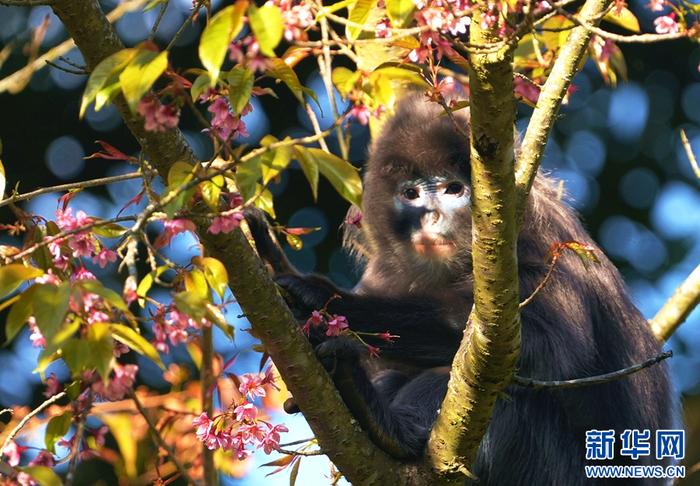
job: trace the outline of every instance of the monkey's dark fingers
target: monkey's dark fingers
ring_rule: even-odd
[[[291,397],[284,401],[283,407],[284,411],[289,414],[293,414],[301,412],[294,398],[292,397]]]
[[[286,273],[296,273],[296,270],[288,260],[275,236],[272,232],[263,212],[255,208],[245,208],[243,213],[261,259],[271,266],[275,274]]]
[[[331,375],[334,373],[339,361],[359,366],[358,362],[362,359],[366,352],[363,346],[356,339],[346,336],[340,336],[335,338],[327,340],[316,346],[314,350],[317,357]]]
[[[275,282],[283,289],[285,298],[290,305],[303,310],[308,311],[306,317],[314,310],[318,310],[324,308],[334,295],[338,295],[344,298],[344,293],[335,287],[331,282],[324,278],[312,275],[306,276],[301,276],[293,274],[284,274],[275,278]]]

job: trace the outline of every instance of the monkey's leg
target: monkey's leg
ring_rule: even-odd
[[[315,349],[320,360],[329,371],[340,394],[350,411],[378,446],[394,457],[405,459],[415,459],[421,455],[437,411],[446,389],[448,374],[444,369],[426,371],[400,388],[394,397],[384,395],[373,384],[361,364],[362,350],[355,341],[349,338],[341,337],[324,342]]]

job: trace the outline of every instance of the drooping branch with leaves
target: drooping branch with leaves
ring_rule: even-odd
[[[216,485],[217,471],[228,473],[234,461],[245,461],[254,450],[290,452],[281,445],[286,426],[270,422],[260,398],[277,396],[283,381],[315,434],[314,442],[348,480],[356,484],[425,484],[462,482],[469,473],[498,396],[513,379],[520,347],[519,296],[516,248],[519,225],[552,126],[585,57],[593,58],[604,80],[613,84],[627,75],[618,40],[647,42],[686,38],[697,42],[700,29],[690,22],[694,7],[681,3],[656,21],[656,34],[637,35],[640,24],[622,1],[588,0],[579,7],[571,2],[521,1],[499,3],[451,1],[356,0],[336,2],[271,0],[264,4],[238,0],[213,11],[208,1],[195,0],[189,16],[165,46],[154,41],[158,20],[150,37],[126,48],[97,1],[52,0],[49,4],[82,54],[88,76],[77,117],[113,104],[142,150],[134,157],[104,141],[95,158],[124,161],[136,167],[131,174],[36,190],[14,186],[0,203],[11,208],[17,221],[5,228],[23,242],[1,247],[0,308],[9,310],[5,330],[9,341],[28,325],[33,343],[42,348],[37,367],[47,386],[48,400],[0,433],[5,442],[0,474],[42,484],[61,484],[52,466],[62,461],[71,464],[65,483],[73,483],[78,462],[101,449],[107,429],[91,429],[86,417],[97,416],[111,431],[123,456],[118,466],[130,480],[143,473],[156,480]],[[358,170],[348,162],[349,122],[367,125],[375,135],[404,92],[421,91],[451,116],[469,106],[473,205],[474,310],[452,368],[449,388],[431,435],[424,460],[412,463],[397,462],[374,444],[351,416],[248,238],[243,212],[254,207],[276,218],[271,183],[296,160],[316,199],[321,176],[350,204],[361,206],[362,188]],[[308,114],[315,133],[299,138],[264,136],[257,145],[240,144],[253,97],[273,97],[287,89]],[[235,340],[225,312],[235,298],[264,354],[259,370],[235,375],[213,350],[213,326]],[[184,342],[200,373],[197,391],[177,371],[167,370],[173,389],[163,400],[154,392],[134,388],[138,366],[121,358],[137,352],[165,369],[161,356]],[[123,209],[139,205],[138,212],[105,220],[72,208],[71,201],[80,190],[137,178],[142,189]],[[653,320],[664,340],[698,302],[700,285],[691,277],[668,306],[684,308]],[[314,109],[319,97],[301,82],[296,70],[306,62],[318,65],[335,122],[323,130]],[[46,448],[28,465],[20,466],[18,449],[23,428],[46,408]],[[134,416],[160,459],[141,472],[123,427]],[[184,112],[192,116],[211,140],[212,154],[199,161],[178,127]],[[186,266],[170,261],[162,250],[183,231],[197,235],[200,253]],[[205,25],[198,42],[198,57],[188,65],[177,65],[171,53],[179,38],[195,21]],[[19,208],[16,204],[46,192],[63,192],[54,221],[46,221]],[[115,264],[123,276],[121,293],[110,288],[84,267],[89,260],[102,267]],[[535,107],[520,149],[515,150],[513,132],[517,101]],[[52,51],[37,55],[45,29],[33,31],[28,64],[18,79],[26,81]],[[45,374],[50,364],[60,358],[69,366],[70,378],[65,384]],[[274,227],[294,247],[300,247],[306,228]],[[274,463],[296,475],[306,448]],[[153,0],[144,7],[165,12],[169,0]],[[346,112],[339,112],[333,89],[350,102]],[[147,2],[131,0],[116,8],[138,10]],[[340,154],[331,153],[326,138],[336,136]],[[155,296],[158,286],[171,292],[167,303]],[[33,6],[40,2],[0,1],[0,5]],[[58,457],[55,444],[65,442],[67,457]],[[633,35],[608,34],[610,24]],[[156,224],[161,229],[156,239],[148,229]],[[346,332],[341,319],[332,332]],[[16,91],[26,86],[0,82]]]

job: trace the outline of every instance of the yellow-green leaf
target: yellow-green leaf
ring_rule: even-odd
[[[273,195],[268,189],[264,189],[264,186],[257,184],[256,187],[256,194],[260,194],[255,201],[254,206],[264,211],[269,214],[273,218],[277,217],[274,210]]]
[[[132,47],[128,49],[124,49],[106,58],[97,65],[90,75],[82,98],[79,116],[82,118],[89,104],[93,102],[98,94],[104,87],[115,83],[118,79],[118,75],[128,64],[138,51]]]
[[[291,146],[282,146],[270,151],[270,156],[263,158],[261,166],[262,180],[263,185],[267,185],[271,180],[278,176],[280,172],[286,168],[289,164],[291,159]]]
[[[248,0],[238,0],[235,4],[227,7],[220,11],[210,19],[201,36],[198,51],[201,62],[210,74],[210,86],[214,86],[219,76],[220,70],[230,43],[240,32],[244,24],[243,19],[243,15],[248,5]]]
[[[222,189],[225,184],[225,180],[222,175],[218,175],[209,180],[202,181],[199,185],[200,192],[205,203],[214,211],[218,211],[219,207],[219,200]]]
[[[115,223],[108,223],[100,224],[100,220],[96,218],[95,220],[98,224],[93,227],[92,231],[99,236],[107,238],[117,238],[121,236],[128,231],[128,228]]]
[[[603,18],[603,20],[619,26],[629,31],[637,33],[641,32],[639,21],[635,15],[627,7],[622,7],[618,14],[617,8],[611,9]]]
[[[290,67],[281,59],[277,58],[269,59],[271,67],[266,74],[275,78],[285,83],[300,103],[304,103],[304,95],[305,93],[310,95],[309,90],[303,87],[295,71]]]
[[[24,292],[20,294],[19,298],[12,307],[9,312],[7,317],[5,331],[6,339],[6,343],[12,342],[11,341],[26,323],[29,318],[33,313],[33,305],[34,293],[38,285],[33,285]]]
[[[132,484],[138,475],[137,458],[137,453],[138,441],[134,440],[133,431],[133,417],[131,413],[109,413],[100,415],[100,419],[109,427],[112,434],[118,445],[120,454],[118,456],[123,462],[123,469]]]
[[[0,200],[4,198],[4,193],[6,185],[6,179],[5,170],[1,160],[0,161]],[[1,146],[0,144],[0,148],[1,150]]]
[[[156,278],[160,276],[164,272],[169,268],[165,265],[157,268],[145,276],[138,285],[136,291],[137,295],[139,296],[138,301],[140,306],[143,307],[145,306],[145,297],[152,286]]]
[[[186,314],[192,318],[198,320],[206,316],[207,310],[206,305],[208,304],[207,299],[194,292],[184,291],[174,295],[173,300],[178,310]]]
[[[412,0],[386,0],[387,15],[391,21],[392,27],[402,28],[406,26],[410,23],[415,6],[414,1]]]
[[[269,3],[257,8],[255,4],[251,4],[248,10],[248,18],[250,27],[253,32],[258,43],[261,51],[266,57],[275,57],[274,50],[281,40],[284,30],[284,24],[282,14],[280,8],[273,4]]]
[[[190,92],[191,94],[192,100],[196,102],[201,95],[206,92],[209,88],[211,84],[211,79],[209,74],[210,73],[206,72],[199,75],[192,84]]]
[[[209,257],[193,257],[192,262],[203,270],[206,279],[210,287],[223,299],[228,283],[228,275],[225,266],[220,261],[215,258]]]
[[[127,311],[128,307],[124,301],[121,295],[113,290],[103,286],[98,280],[83,280],[78,283],[77,286],[91,293],[97,294],[114,307],[122,311]]]
[[[239,165],[236,171],[235,176],[236,184],[246,202],[250,200],[254,196],[257,183],[261,176],[261,166],[263,162],[263,157],[269,156],[269,151],[267,153],[254,157]]]
[[[36,285],[33,295],[34,297],[33,308],[37,326],[41,331],[45,338],[50,341],[59,330],[64,321],[68,307],[70,295],[70,287],[68,282],[57,285],[47,284]]]
[[[361,179],[357,170],[352,164],[334,155],[317,148],[313,148],[299,147],[317,162],[320,173],[328,180],[342,197],[352,204],[361,207],[362,184]]]
[[[133,350],[140,354],[145,356],[150,359],[163,369],[165,368],[156,349],[140,334],[130,327],[120,324],[110,324],[109,328],[114,339],[126,345]]]
[[[86,338],[90,350],[88,354],[89,358],[86,363],[86,367],[95,369],[99,373],[103,380],[107,380],[113,364],[115,360],[113,350],[113,339],[110,330],[110,325],[106,323],[93,323],[88,328]]]
[[[67,434],[72,420],[71,412],[67,411],[62,414],[51,418],[47,425],[45,435],[45,448],[55,455],[55,444],[63,437]]]
[[[41,276],[44,272],[38,268],[22,265],[24,264],[11,264],[0,267],[0,298],[3,298],[18,288],[21,284],[27,280]]]
[[[357,0],[357,1],[350,11],[348,18],[349,21],[364,26],[369,18],[371,12],[376,6],[378,0]],[[346,36],[352,41],[356,40],[362,33],[363,29],[359,26],[348,25],[346,28]]]
[[[44,466],[28,466],[20,468],[22,472],[26,473],[34,479],[36,483],[42,486],[62,486],[63,483],[60,478],[51,468]]]
[[[168,173],[168,184],[169,188],[174,189],[184,184],[193,178],[193,172],[194,168],[191,164],[184,162],[175,162],[170,169]]]
[[[209,296],[209,290],[206,278],[203,271],[195,268],[190,271],[184,273],[184,278],[185,288],[187,292],[194,294],[200,299],[204,300],[208,300]]]
[[[144,49],[141,49],[120,74],[119,79],[122,91],[127,101],[132,112],[135,112],[141,99],[149,90],[166,69],[168,64],[168,52],[164,51],[160,53]]]
[[[343,97],[347,97],[348,93],[353,89],[357,81],[361,76],[361,72],[355,70],[354,72],[343,66],[333,69],[332,74],[332,80],[339,92]]]
[[[229,87],[229,100],[234,111],[239,115],[246,106],[250,98],[254,82],[254,73],[250,69],[239,66],[235,66],[226,77]]]
[[[308,154],[302,147],[295,146],[294,149],[295,156],[300,165],[305,176],[310,185],[314,201],[317,200],[319,173],[318,164],[315,159]]]

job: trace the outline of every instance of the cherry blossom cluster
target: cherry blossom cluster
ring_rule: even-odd
[[[239,39],[235,39],[229,46],[229,59],[249,69],[254,72],[264,72],[269,68],[270,64],[268,60],[260,51],[259,43],[252,34]]]
[[[88,229],[80,230],[96,222],[83,211],[78,211],[74,216],[72,208],[57,208],[56,215],[56,223],[60,230],[72,234],[58,239],[46,238],[51,240],[48,245],[53,261],[53,265],[59,270],[67,270],[72,258],[80,258],[84,257],[91,258],[93,262],[104,268],[107,264],[116,260],[117,254],[112,250],[105,248],[97,238]]]
[[[241,460],[246,459],[251,452],[249,447],[255,447],[262,450],[267,454],[279,449],[280,433],[287,432],[288,428],[281,424],[274,425],[261,418],[261,412],[254,402],[255,398],[266,396],[266,387],[277,388],[270,367],[265,372],[244,374],[238,377],[241,398],[226,411],[220,414],[210,418],[206,412],[202,412],[192,423],[196,428],[196,437],[206,445],[210,450],[221,449],[233,452],[236,457]]]
[[[278,6],[281,10],[284,23],[284,37],[288,42],[308,40],[307,30],[315,24],[314,15],[309,4],[303,0],[271,0],[266,3]]]
[[[171,104],[166,105],[162,104],[158,98],[152,95],[149,95],[140,100],[137,112],[144,118],[144,127],[147,131],[162,132],[168,129],[177,127],[180,116],[180,111],[175,105]]]
[[[189,342],[190,338],[204,326],[209,326],[212,324],[204,318],[199,321],[192,318],[176,308],[173,304],[168,306],[160,306],[153,317],[154,344],[157,350],[164,353],[168,353],[171,345],[176,345]]]

